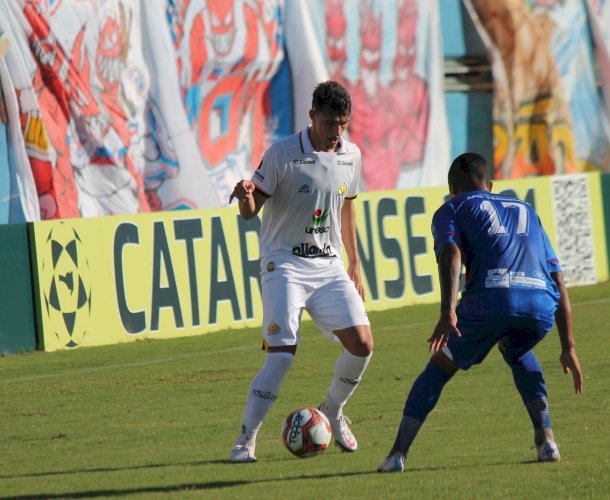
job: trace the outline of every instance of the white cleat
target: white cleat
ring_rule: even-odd
[[[344,452],[355,452],[358,446],[357,441],[348,425],[351,421],[343,415],[342,410],[337,417],[330,416],[325,407],[325,403],[322,403],[319,408],[320,411],[326,415],[329,421],[335,442]]]
[[[546,441],[541,445],[536,447],[539,462],[560,462],[560,455],[558,447],[556,443],[552,441]]]
[[[235,463],[245,463],[256,462],[257,460],[254,454],[254,448],[242,445],[236,445],[232,451],[230,457],[230,462]]]
[[[395,472],[404,472],[404,466],[405,458],[402,454],[398,453],[394,453],[385,458],[377,468],[377,471],[382,473]]]

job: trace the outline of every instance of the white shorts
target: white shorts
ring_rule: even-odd
[[[337,340],[332,332],[358,325],[370,325],[368,317],[362,300],[347,273],[332,277],[299,279],[277,275],[262,280],[263,316],[263,324],[262,329],[265,345],[272,346],[298,345],[300,341],[300,327],[302,312],[306,310],[318,327],[323,332],[332,340]]]

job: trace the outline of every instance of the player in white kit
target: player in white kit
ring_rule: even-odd
[[[263,343],[267,353],[264,364],[253,380],[249,389],[241,430],[229,460],[233,462],[255,462],[256,435],[267,413],[278,396],[281,384],[293,361],[300,338],[301,311],[306,310],[319,328],[331,338],[337,338],[344,347],[335,364],[333,379],[320,408],[330,420],[335,442],[345,451],[356,452],[357,444],[343,414],[343,407],[358,385],[372,354],[373,338],[363,301],[364,296],[356,238],[356,220],[353,200],[357,196],[361,165],[361,155],[358,147],[342,138],[351,114],[351,99],[345,88],[333,81],[318,84],[313,92],[310,125],[300,132],[277,142],[268,149],[251,180],[242,180],[237,183],[229,199],[238,198],[240,213],[246,220],[256,216],[264,204],[260,235],[261,278],[263,305]],[[343,246],[348,258],[347,270],[342,259]]]

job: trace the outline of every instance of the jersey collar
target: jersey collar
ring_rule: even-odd
[[[300,136],[300,143],[301,149],[303,153],[314,153],[315,151],[313,146],[310,140],[308,132],[312,125],[308,125],[306,128],[301,131]],[[345,142],[341,136],[339,143],[339,149],[334,153],[338,155],[348,153]]]

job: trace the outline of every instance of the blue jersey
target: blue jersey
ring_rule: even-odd
[[[482,190],[461,193],[440,207],[433,216],[432,229],[435,251],[437,258],[445,245],[455,243],[461,248],[466,269],[466,282],[458,308],[458,314],[470,317],[504,315],[521,316],[553,321],[559,298],[559,293],[550,273],[561,271],[559,263],[534,208],[527,202]]]

